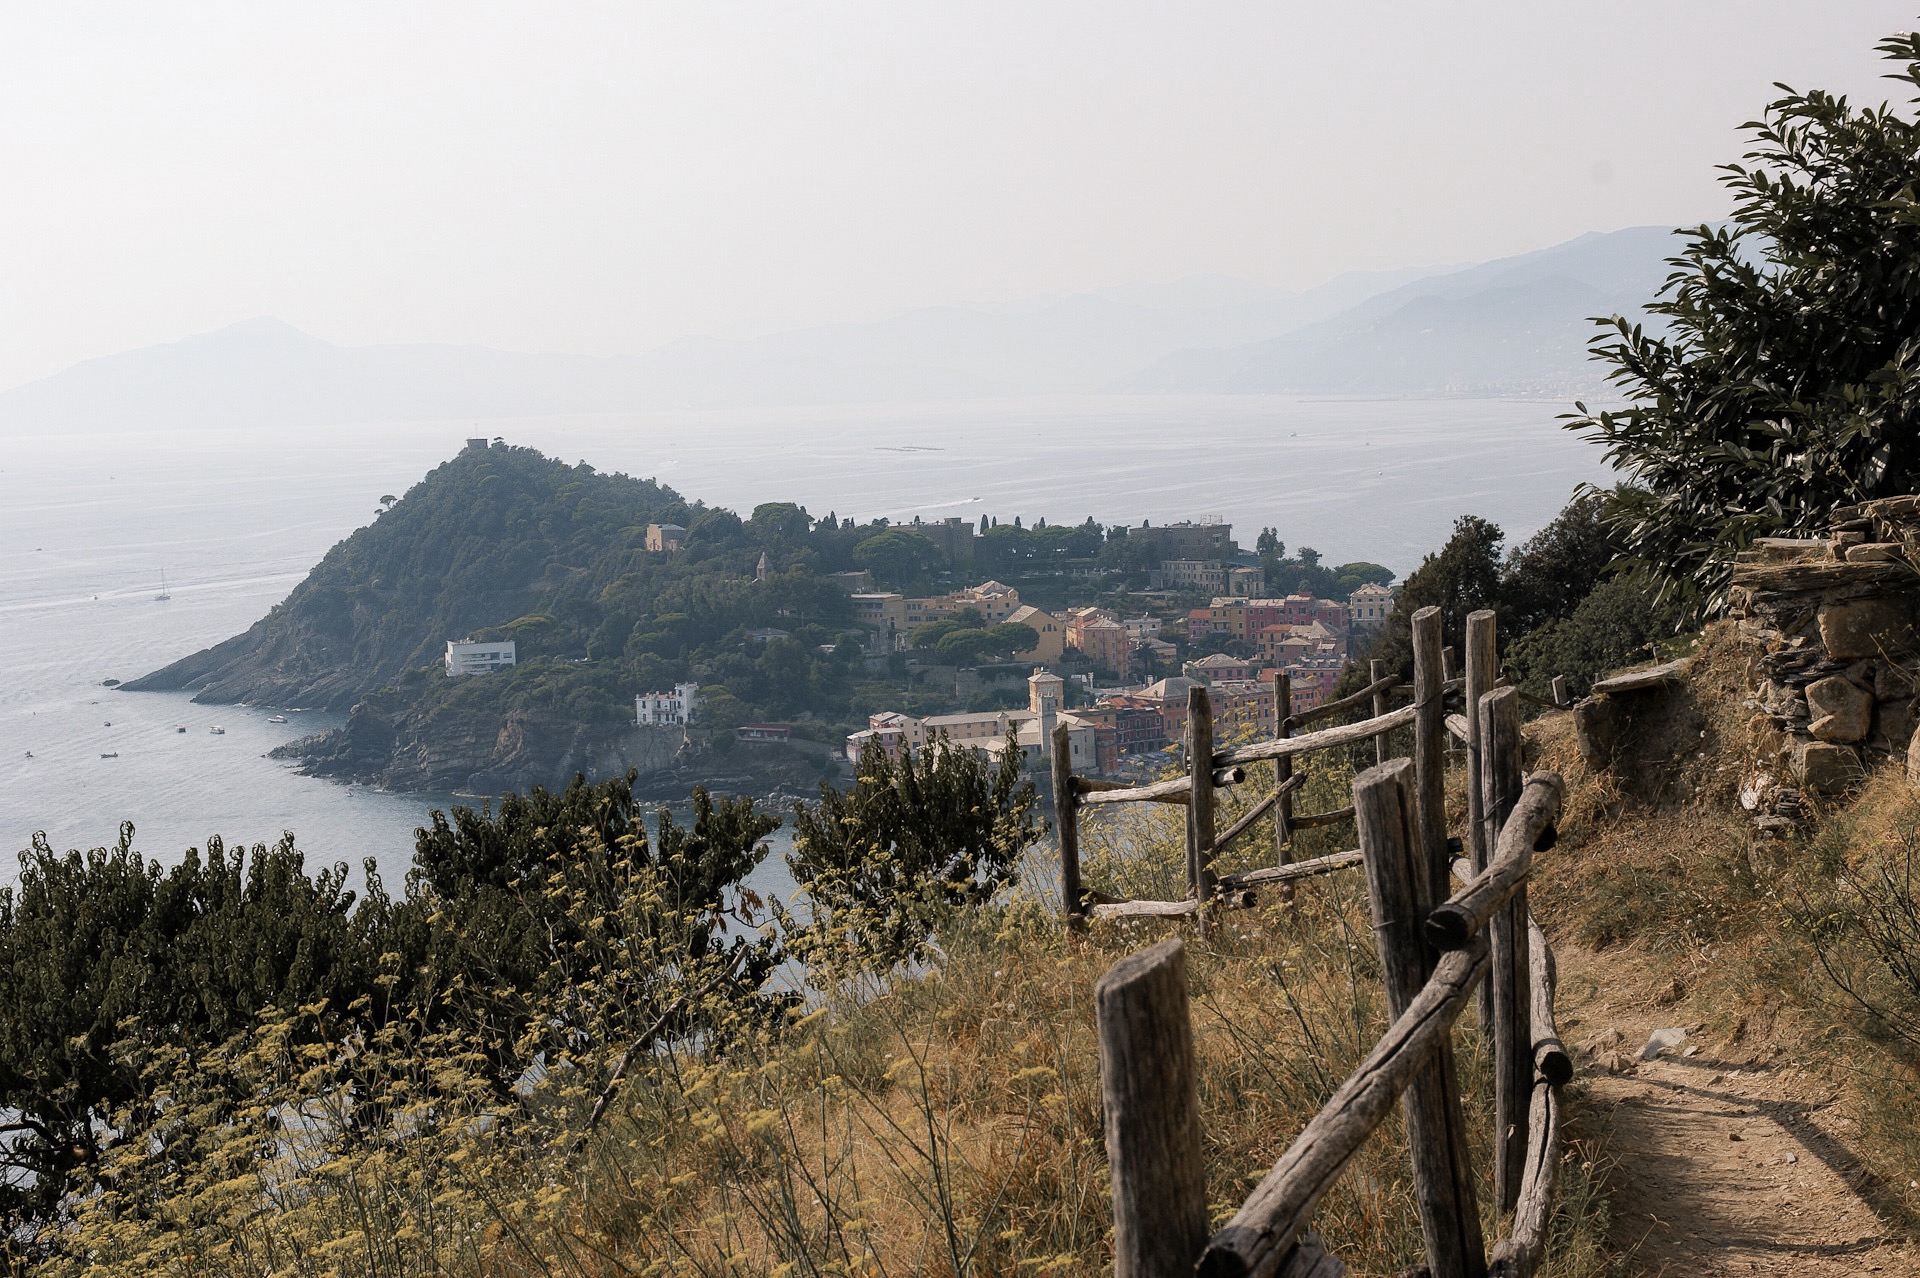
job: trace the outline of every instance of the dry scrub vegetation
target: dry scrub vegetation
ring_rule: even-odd
[[[504,1104],[474,1046],[455,1032],[419,1033],[404,1019],[363,1040],[299,1044],[297,1008],[277,1011],[216,1053],[145,1060],[166,1097],[153,1139],[121,1143],[96,1192],[77,1204],[53,1274],[942,1275],[1109,1272],[1109,1215],[1091,991],[1112,961],[1180,925],[1145,921],[1065,935],[1051,904],[1022,890],[990,905],[945,914],[932,960],[914,970],[837,972],[799,1005],[771,1018],[704,996],[703,1028],[633,1060],[596,1127],[588,1118],[621,1061],[615,1049],[557,1043]],[[1222,1221],[1382,1031],[1384,1012],[1360,876],[1315,879],[1188,939],[1211,1211]],[[1420,1257],[1403,1144],[1396,1122],[1372,1140],[1319,1211],[1318,1226],[1358,1273],[1401,1273]],[[1088,879],[1100,888],[1167,891],[1179,883],[1181,811],[1163,807],[1088,826]],[[1572,1277],[1609,1272],[1595,1172],[1576,1146],[1564,1173],[1550,1273]],[[580,1045],[611,1041],[594,1016],[622,1025],[628,978],[611,967],[558,1007],[532,1009],[528,1024],[588,1025]],[[1478,1167],[1488,1169],[1487,1055],[1473,1027],[1459,1033]],[[1343,805],[1348,775],[1324,774],[1306,789],[1302,812]],[[1315,831],[1298,855],[1332,849],[1337,832]],[[1240,850],[1247,864],[1272,856],[1270,836]]]

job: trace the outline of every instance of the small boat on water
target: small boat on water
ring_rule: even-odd
[[[165,601],[170,600],[170,594],[167,588],[164,568],[161,573],[161,583],[159,593],[154,597],[156,601]]]
[[[273,724],[283,724],[288,722],[287,716],[281,714],[277,714],[268,718],[267,722]]]
[[[119,757],[117,752],[104,752],[99,756],[103,759],[114,759]]]
[[[182,724],[177,724],[173,727],[176,733],[183,734],[187,732],[186,726]]]
[[[225,731],[224,727],[218,725],[210,726],[209,732],[213,735],[224,735]]]

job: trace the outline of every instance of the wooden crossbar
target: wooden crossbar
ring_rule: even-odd
[[[1427,916],[1426,928],[1429,941],[1441,950],[1460,948],[1473,935],[1479,932],[1526,881],[1536,845],[1541,842],[1557,817],[1564,785],[1557,773],[1538,772],[1529,777],[1512,816],[1503,827],[1492,863]]]
[[[1303,786],[1307,778],[1304,774],[1284,779],[1275,789],[1246,812],[1226,831],[1217,837],[1213,848],[1216,853],[1250,828],[1287,795]]]
[[[1485,944],[1445,956],[1414,1002],[1387,1030],[1369,1055],[1308,1124],[1228,1223],[1211,1238],[1196,1267],[1199,1278],[1242,1278],[1265,1271],[1295,1244],[1322,1197],[1358,1149],[1387,1116],[1402,1091],[1448,1033],[1488,964]]]
[[[1364,688],[1343,698],[1317,706],[1309,710],[1286,716],[1296,728],[1371,702],[1379,695],[1390,693],[1401,681],[1395,676],[1387,676],[1375,679]]]
[[[1254,743],[1214,754],[1215,766],[1238,765],[1299,755],[1359,743],[1413,723],[1417,713],[1417,706],[1408,705],[1379,716],[1302,735]]]

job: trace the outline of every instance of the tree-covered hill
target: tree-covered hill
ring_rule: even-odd
[[[670,681],[695,651],[745,627],[843,623],[848,604],[820,572],[851,564],[852,530],[835,537],[794,506],[763,507],[751,521],[686,499],[661,484],[556,461],[528,448],[470,447],[431,472],[380,516],[335,546],[286,600],[244,633],[130,683],[130,690],[194,688],[200,701],[312,706],[341,710],[414,671],[439,664],[448,638],[514,637],[523,662],[620,661],[638,676]],[[648,523],[673,521],[689,528],[685,550],[670,557],[644,550]],[[765,583],[753,581],[763,551],[773,570]]]
[[[529,448],[471,446],[427,475],[373,521],[335,546],[292,593],[248,631],[126,685],[130,691],[192,689],[199,701],[358,710],[347,730],[295,752],[322,770],[408,787],[559,780],[555,768],[626,766],[606,753],[609,743],[630,724],[633,694],[690,679],[701,683],[716,727],[760,717],[848,720],[864,669],[846,591],[825,575],[871,558],[857,549],[887,532],[781,503],[760,506],[749,519],[684,498],[660,483],[563,463]],[[441,665],[448,638],[516,639],[520,666],[485,678],[447,679]],[[685,547],[671,555],[646,551],[646,528],[657,521],[686,527]],[[782,630],[789,637],[757,642],[747,631]]]
[[[131,685],[137,689],[196,687],[203,701],[244,700],[342,709],[407,670],[437,659],[446,640],[535,613],[577,576],[604,571],[608,552],[643,544],[646,521],[685,509],[677,494],[655,483],[564,465],[528,449],[475,447],[436,468],[380,516],[336,545],[287,599],[243,634],[173,664]]]

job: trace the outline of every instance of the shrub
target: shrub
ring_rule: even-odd
[[[1647,307],[1663,326],[1656,331],[1614,316],[1593,349],[1629,403],[1622,409],[1578,412],[1566,424],[1600,442],[1632,483],[1605,495],[1607,518],[1625,539],[1636,564],[1659,582],[1663,598],[1711,612],[1725,601],[1734,553],[1759,536],[1813,530],[1839,505],[1914,491],[1920,482],[1920,222],[1913,217],[1913,173],[1920,164],[1920,121],[1884,106],[1862,109],[1830,93],[1787,91],[1746,128],[1755,142],[1742,163],[1721,166],[1735,206],[1728,224],[1690,229],[1661,296]],[[1878,46],[1898,68],[1887,77],[1920,90],[1920,34],[1901,34]]]
[[[853,788],[843,792],[823,783],[817,805],[794,805],[794,847],[787,863],[816,911],[808,942],[811,960],[831,970],[850,960],[882,968],[922,958],[942,911],[986,902],[1014,880],[1021,854],[1042,835],[1034,786],[1021,777],[1022,755],[1010,738],[994,762],[984,752],[951,744],[942,736],[920,751],[904,751],[898,761],[879,749],[864,753]]]

